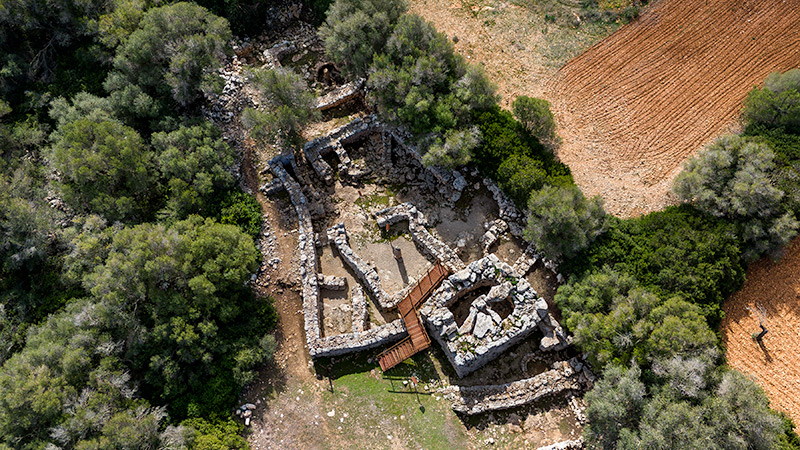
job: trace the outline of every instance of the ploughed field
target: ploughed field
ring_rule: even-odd
[[[798,326],[800,322],[800,236],[787,247],[785,256],[777,263],[767,258],[750,265],[743,289],[729,298],[724,305],[725,316],[721,326],[722,340],[727,349],[726,354],[730,366],[748,375],[753,376],[768,394],[773,408],[787,413],[796,423],[800,423],[800,367],[798,360],[800,333]],[[763,309],[768,331],[760,345],[752,338],[752,334],[760,331],[758,305]]]
[[[602,195],[610,212],[624,216],[636,215],[660,209],[668,202],[671,182],[680,170],[683,161],[716,136],[734,126],[747,93],[770,73],[800,66],[800,2],[793,0],[758,1],[748,0],[656,0],[642,12],[640,17],[565,65],[548,88],[545,97],[553,101],[563,145],[558,154],[572,169],[577,183],[587,195]]]

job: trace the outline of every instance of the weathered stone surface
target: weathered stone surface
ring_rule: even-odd
[[[351,290],[352,312],[352,332],[361,332],[367,329],[369,325],[369,318],[367,300],[365,295],[361,286],[354,286]]]
[[[335,89],[327,94],[317,98],[316,107],[318,110],[323,111],[339,106],[357,98],[363,94],[362,90],[365,81],[363,78],[359,78]]]
[[[539,447],[535,450],[582,450],[584,447],[584,442],[582,437],[575,440],[569,440],[563,441],[546,446]]]
[[[446,395],[451,394],[455,398],[452,407],[456,412],[469,415],[517,407],[535,402],[546,397],[570,390],[578,390],[587,386],[587,382],[580,371],[575,371],[569,361],[561,361],[553,364],[552,369],[533,377],[499,385],[461,386],[450,386],[442,390]]]
[[[534,332],[540,319],[535,308],[538,296],[525,279],[516,277],[512,267],[500,261],[493,253],[481,259],[473,262],[464,269],[449,276],[423,305],[420,310],[421,318],[433,337],[441,346],[460,378],[481,367],[498,356],[507,349]],[[456,334],[444,333],[456,323],[453,314],[448,308],[457,300],[460,291],[484,285],[498,284],[491,291],[502,300],[508,298],[514,307],[510,315],[503,319],[487,305],[488,295],[480,296],[473,301],[471,308],[475,309],[475,323],[472,327],[472,333],[464,333],[468,329],[462,325],[461,332]]]
[[[345,290],[347,287],[347,283],[346,278],[342,277],[334,276],[326,276],[320,273],[318,276],[318,284],[321,289],[325,289],[337,291]]]
[[[342,260],[349,266],[354,273],[357,279],[361,281],[367,291],[379,304],[384,309],[390,309],[396,306],[396,302],[383,290],[379,276],[375,268],[371,266],[358,256],[350,246],[344,224],[340,223],[328,229],[327,232],[329,242],[336,247]]]
[[[474,329],[473,330],[473,334],[476,338],[481,339],[488,333],[490,329],[494,328],[495,324],[490,315],[480,312],[476,316]]]
[[[543,351],[559,351],[565,349],[571,342],[556,319],[548,311],[538,324],[538,325],[544,336],[541,341],[539,348]]]

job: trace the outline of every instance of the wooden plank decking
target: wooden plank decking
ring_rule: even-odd
[[[412,288],[404,299],[398,304],[398,308],[409,336],[382,353],[378,357],[381,368],[384,372],[390,369],[416,353],[426,349],[430,346],[430,339],[418,317],[417,309],[438,286],[449,273],[448,269],[438,262],[429,272]]]

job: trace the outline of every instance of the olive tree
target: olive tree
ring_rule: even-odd
[[[188,107],[198,100],[204,90],[213,89],[220,81],[213,72],[229,51],[231,32],[227,21],[212,14],[202,7],[193,3],[180,2],[149,9],[138,23],[138,29],[125,38],[118,48],[113,61],[114,68],[105,83],[106,89],[112,93],[112,99],[118,108],[134,115],[154,114],[152,99],[159,101],[169,100],[182,107]]]
[[[682,200],[713,216],[728,219],[738,224],[740,235],[745,243],[744,258],[751,259],[766,253],[778,251],[795,236],[800,225],[791,212],[787,211],[781,200],[785,194],[775,186],[772,176],[775,169],[774,154],[767,146],[748,141],[737,136],[726,136],[718,140],[689,160],[675,181],[674,190]]]
[[[800,69],[793,69],[782,74],[777,72],[771,74],[766,78],[763,88],[755,88],[748,95],[745,104],[744,118],[750,124],[761,125],[771,128],[777,128],[789,133],[800,134]]]
[[[525,127],[531,134],[535,137],[547,148],[552,152],[560,145],[560,139],[556,133],[556,125],[555,118],[550,109],[551,105],[549,101],[543,99],[524,96],[518,96],[513,102],[512,107],[514,115]]]
[[[607,218],[599,195],[588,200],[576,185],[559,186],[545,185],[542,189],[532,192],[528,201],[529,215],[524,234],[526,238],[551,259],[561,260],[570,258],[586,247],[607,228]]]
[[[407,6],[405,0],[336,0],[329,8],[326,20],[320,29],[319,33],[325,44],[327,54],[342,67],[345,72],[357,76],[366,76],[368,68],[372,62],[374,54],[381,52],[398,19],[406,12]]]
[[[317,116],[317,112],[315,108],[315,96],[308,88],[302,77],[291,70],[277,68],[275,69],[257,69],[249,72],[249,79],[260,93],[265,103],[262,109],[247,108],[243,111],[242,118],[243,123],[250,131],[251,137],[263,141],[267,141],[277,137],[283,141],[290,141],[298,139],[301,127]]]

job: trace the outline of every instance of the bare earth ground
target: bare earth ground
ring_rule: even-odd
[[[800,238],[795,238],[782,259],[777,263],[767,258],[751,265],[743,289],[729,298],[724,305],[725,317],[721,325],[722,340],[727,348],[727,360],[732,367],[754,377],[765,390],[770,398],[772,407],[788,414],[795,423],[800,423],[800,367],[797,356],[800,333],[798,326],[800,322]],[[759,346],[752,338],[752,334],[760,331],[756,305],[765,308],[767,333],[763,339],[763,346]]]
[[[465,56],[484,65],[503,96],[503,106],[507,107],[516,95],[538,96],[551,100],[564,144],[557,154],[572,170],[578,184],[587,195],[601,195],[606,201],[606,210],[618,216],[633,216],[661,209],[668,204],[671,183],[684,161],[714,137],[733,128],[747,92],[771,72],[800,66],[800,8],[796,1],[714,0],[657,0],[642,11],[642,16],[557,70],[565,56],[576,56],[582,44],[589,44],[601,30],[586,31],[586,38],[579,34],[590,26],[583,23],[569,40],[564,32],[544,31],[547,26],[527,8],[499,2],[472,2],[456,0],[411,0],[411,9],[429,20],[449,36],[459,37],[455,48]],[[532,0],[525,5],[532,8],[547,2]]]
[[[573,170],[576,180],[586,193],[603,195],[612,213],[627,216],[641,214],[660,209],[668,202],[667,193],[684,160],[711,139],[727,129],[740,113],[742,103],[748,91],[773,71],[783,71],[800,65],[800,8],[796,1],[688,0],[660,0],[645,10],[641,17],[566,65],[560,72],[554,86],[553,99],[564,143],[559,155]]]

